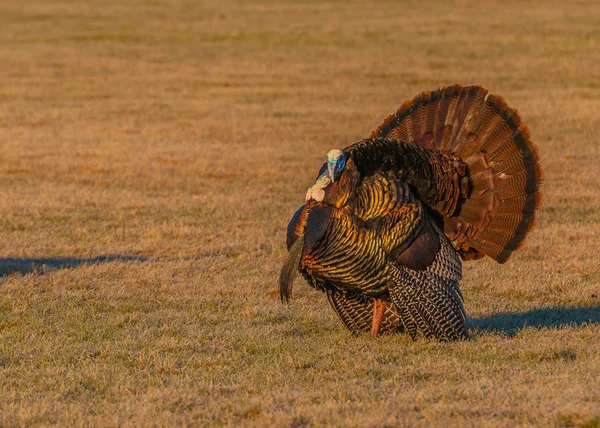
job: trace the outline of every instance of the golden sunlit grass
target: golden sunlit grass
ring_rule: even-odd
[[[594,427],[600,425],[600,276],[598,248],[600,233],[600,7],[597,2],[404,2],[212,2],[178,1],[89,2],[0,2],[0,196],[0,425],[52,424],[77,425],[275,424],[280,425],[553,425]],[[280,306],[276,292],[278,271],[285,258],[285,228],[330,148],[341,148],[365,136],[405,100],[420,92],[451,83],[482,84],[519,108],[541,151],[547,181],[538,226],[523,249],[502,267],[488,260],[465,264],[463,288],[473,339],[465,343],[443,344],[404,337],[351,337],[328,307],[324,296],[298,281],[291,305]]]

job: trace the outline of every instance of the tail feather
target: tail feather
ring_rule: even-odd
[[[471,114],[470,119],[470,125],[466,129],[465,133],[458,136],[455,147],[456,153],[460,153],[460,157],[465,161],[475,154],[481,153],[479,149],[483,138],[483,133],[490,128],[497,126],[499,120],[492,115],[493,107],[486,102],[487,90],[482,90],[480,96],[481,102],[473,106],[473,112],[478,110],[479,114]]]
[[[473,86],[461,92],[459,99],[459,103],[457,107],[457,111],[455,120],[453,124],[453,130],[450,150],[455,153],[460,153],[459,144],[465,141],[465,138],[469,130],[469,122],[471,122],[473,116],[471,113],[475,107],[480,105],[485,96],[485,91],[481,91],[478,87]]]
[[[480,111],[485,102],[485,97],[488,91],[482,90],[474,85],[468,93],[468,96],[465,100],[463,108],[464,114],[464,119],[462,119],[462,124],[453,139],[453,144],[452,151],[457,154],[460,153],[464,157],[468,157],[468,152],[473,144],[472,136],[476,134],[477,129],[481,126],[479,119],[479,115],[474,115],[473,111]]]
[[[519,247],[535,223],[535,212],[541,202],[541,187],[543,176],[537,148],[531,140],[531,134],[517,110],[510,107],[502,97],[492,94],[480,86],[466,86],[452,85],[430,92],[423,92],[413,99],[404,103],[395,114],[390,115],[370,136],[398,140],[435,150],[448,151],[457,156],[467,165],[470,192],[451,216],[444,219],[446,236],[455,241],[456,249],[464,255],[473,255],[474,251],[487,255],[502,263]]]
[[[520,124],[520,120],[517,110],[507,106],[502,110],[496,109],[492,109],[492,115],[498,117],[494,119],[495,126],[485,131],[481,138],[481,144],[478,150],[492,156],[500,147],[506,144],[510,144],[511,137],[516,128],[511,126],[511,122],[518,121],[517,126]]]
[[[541,206],[542,197],[542,193],[536,192],[524,195],[520,195],[508,198],[501,200],[500,205],[498,212],[507,212],[520,213],[522,212],[526,214],[530,213],[534,213],[537,207]]]
[[[452,87],[449,87],[444,90],[436,90],[429,100],[437,105],[437,110],[435,116],[433,135],[433,148],[440,150],[444,140],[444,135],[447,129],[446,124],[446,118],[448,114],[448,111],[453,100],[453,94]]]
[[[425,119],[423,122],[422,135],[425,139],[421,145],[431,149],[435,148],[434,133],[435,129],[436,115],[436,109],[437,105],[431,99],[435,96],[435,92],[428,92],[427,94],[426,104],[424,108],[425,112]]]
[[[531,135],[529,129],[523,124],[521,122],[516,130],[502,130],[490,141],[482,148],[487,154],[490,161],[495,163],[504,162],[513,159],[518,158],[518,154],[522,151],[527,152],[529,148],[527,146],[523,146],[523,142],[531,139]]]
[[[426,121],[425,115],[427,110],[424,107],[424,100],[427,99],[428,95],[427,93],[422,93],[413,100],[413,112],[410,116],[411,134],[411,140],[417,142],[421,138],[424,125],[423,125]]]
[[[509,226],[521,220],[521,213],[507,213],[497,212],[494,218],[494,224],[490,224],[485,230],[495,230],[502,231],[506,230],[506,226]],[[533,219],[533,213],[528,215]]]

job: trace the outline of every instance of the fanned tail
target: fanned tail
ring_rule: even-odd
[[[541,187],[543,174],[539,161],[538,149],[532,141],[530,133],[516,109],[510,108],[502,97],[490,94],[482,86],[467,86],[453,85],[430,92],[424,92],[402,105],[397,112],[391,115],[371,134],[371,138],[383,138],[418,145],[431,150],[451,153],[466,163],[469,188],[467,197],[461,197],[455,212],[444,218],[444,232],[465,259],[476,259],[487,255],[501,263],[506,262],[514,250],[521,246],[527,234],[535,224],[535,212],[541,202]]]

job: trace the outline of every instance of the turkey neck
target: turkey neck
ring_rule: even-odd
[[[322,203],[336,208],[340,208],[346,205],[357,186],[360,179],[360,175],[354,162],[350,159],[347,163],[338,181],[330,184],[325,188],[325,196]]]

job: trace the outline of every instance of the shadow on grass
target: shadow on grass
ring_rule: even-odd
[[[527,328],[559,328],[567,326],[578,326],[587,323],[600,323],[600,305],[588,307],[559,307],[534,309],[526,312],[516,313],[512,313],[506,312],[484,317],[475,318],[470,320],[471,326],[482,332],[490,332],[503,335],[512,336]]]
[[[15,273],[27,274],[33,272],[44,273],[51,270],[55,270],[63,268],[71,268],[79,266],[101,264],[115,262],[176,262],[200,260],[206,258],[210,258],[223,257],[235,259],[239,256],[240,251],[230,248],[223,248],[202,252],[192,257],[170,258],[151,258],[139,256],[121,255],[105,255],[92,258],[81,258],[73,257],[57,258],[53,257],[47,258],[4,258],[0,257],[0,277],[6,276]]]
[[[0,258],[0,276],[6,276],[15,273],[25,274],[35,272],[44,272],[50,270],[65,268],[70,268],[85,265],[90,265],[115,262],[144,262],[149,260],[148,258],[135,256],[113,255],[107,255],[91,258]]]

